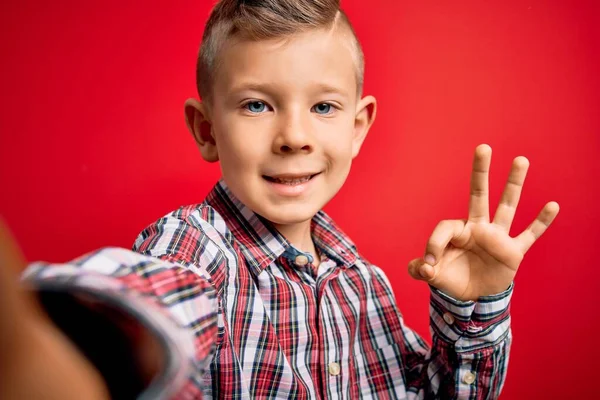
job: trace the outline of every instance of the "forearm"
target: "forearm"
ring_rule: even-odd
[[[109,385],[129,379],[139,382],[138,388],[151,398],[167,398],[181,390],[189,389],[191,394],[199,396],[198,389],[186,383],[190,375],[205,372],[209,365],[216,336],[216,301],[214,291],[208,282],[201,277],[174,264],[119,249],[107,249],[84,257],[71,263],[59,265],[36,264],[27,269],[25,278],[28,285],[41,294],[40,300],[54,321],[101,371],[106,380],[109,372]],[[114,369],[123,372],[115,374]]]

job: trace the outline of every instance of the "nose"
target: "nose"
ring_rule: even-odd
[[[300,152],[307,153],[312,153],[314,145],[311,141],[309,115],[305,116],[299,111],[291,111],[279,114],[281,119],[279,124],[277,137],[275,138],[273,151],[277,154],[291,154]]]

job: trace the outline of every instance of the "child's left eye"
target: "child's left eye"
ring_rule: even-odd
[[[326,115],[327,114],[331,113],[332,109],[332,105],[325,103],[321,103],[314,106],[313,105],[313,110],[318,114]]]

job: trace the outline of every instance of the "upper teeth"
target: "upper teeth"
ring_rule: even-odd
[[[310,176],[311,175],[299,178],[274,178],[275,181],[279,183],[290,184],[299,184],[307,181],[312,177]]]

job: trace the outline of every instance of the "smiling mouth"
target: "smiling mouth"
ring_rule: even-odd
[[[270,182],[288,185],[292,186],[302,184],[308,182],[316,176],[321,173],[315,173],[317,174],[312,174],[301,176],[277,176],[275,177],[264,175],[263,174],[263,178]]]

